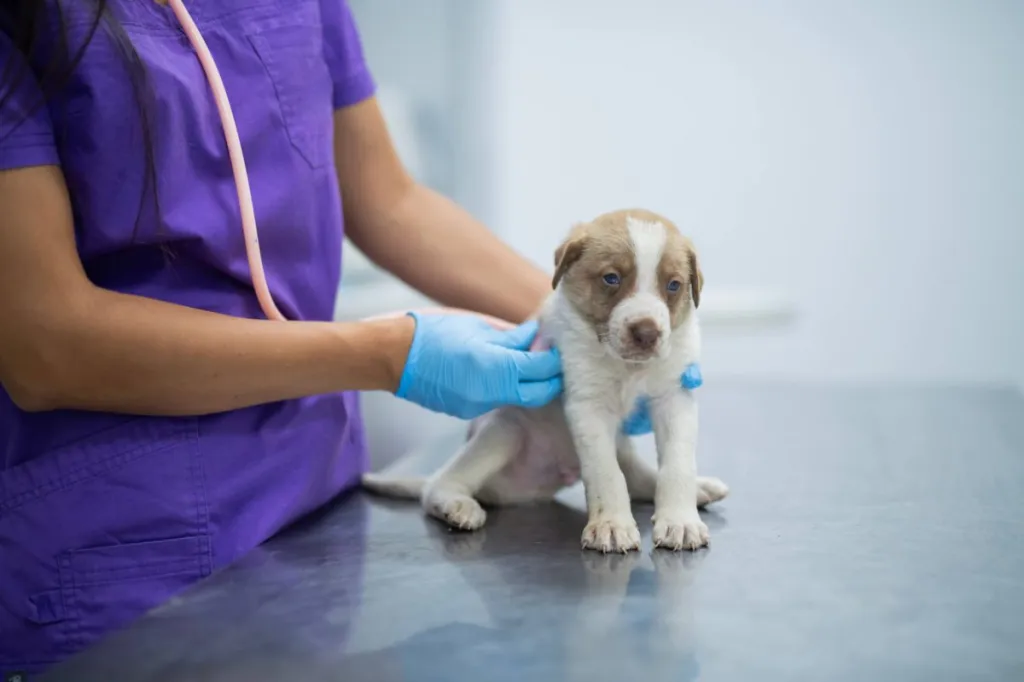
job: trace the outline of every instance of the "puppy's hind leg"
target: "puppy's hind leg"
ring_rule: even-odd
[[[636,452],[631,439],[628,435],[620,434],[617,439],[617,455],[619,464],[627,483],[631,501],[649,503],[654,501],[657,482],[657,472],[654,466],[641,458]],[[701,508],[725,498],[728,493],[728,486],[718,478],[698,476],[697,481],[697,507]]]
[[[721,500],[725,498],[729,492],[729,488],[722,480],[712,477],[706,477],[698,476],[697,479],[698,490],[697,501],[698,508],[702,509],[708,505]]]
[[[483,526],[486,520],[486,512],[474,497],[487,480],[499,472],[520,449],[526,437],[522,427],[500,411],[482,418],[479,428],[475,429],[458,454],[428,480],[420,499],[427,514],[444,522],[452,528],[464,530],[475,530]]]

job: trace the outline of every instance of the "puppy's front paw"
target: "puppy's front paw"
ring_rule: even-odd
[[[709,533],[706,524],[696,515],[674,516],[668,515],[659,517],[656,513],[654,520],[653,535],[653,546],[673,550],[695,550],[709,544]]]
[[[466,497],[460,497],[446,501],[442,506],[441,510],[444,521],[452,528],[468,531],[480,529],[486,521],[486,513],[476,500]]]
[[[581,540],[583,548],[606,552],[626,552],[640,549],[641,537],[636,522],[631,517],[623,519],[598,518],[590,521],[584,529]]]

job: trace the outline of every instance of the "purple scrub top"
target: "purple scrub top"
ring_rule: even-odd
[[[77,412],[23,413],[0,390],[0,672],[40,670],[68,656],[250,550],[290,522],[352,486],[366,466],[366,450],[356,394],[337,394],[194,418],[145,418]],[[109,4],[135,46],[147,73],[160,205],[159,222],[148,198],[136,231],[143,181],[142,129],[125,61],[108,34],[99,31],[69,85],[26,123],[10,132],[11,112],[38,96],[38,84],[24,79],[0,115],[0,170],[54,163],[62,168],[72,198],[78,251],[90,278],[97,286],[237,316],[262,317],[251,285],[231,168],[217,111],[199,62],[169,9],[149,0],[113,0]],[[217,61],[233,107],[246,157],[268,282],[280,310],[292,320],[330,320],[339,281],[343,220],[333,161],[332,112],[370,97],[375,89],[346,0],[190,0],[187,5]],[[0,69],[17,56],[8,40],[0,37]],[[85,26],[79,21],[72,32],[80,38]]]

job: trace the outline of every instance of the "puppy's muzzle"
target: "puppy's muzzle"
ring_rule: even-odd
[[[655,350],[662,334],[657,324],[653,319],[645,318],[632,323],[628,327],[629,341],[631,346],[638,351],[645,353],[649,353]]]

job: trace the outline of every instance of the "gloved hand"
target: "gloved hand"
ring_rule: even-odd
[[[627,435],[634,436],[649,434],[653,429],[650,419],[646,398],[639,398],[632,414],[628,417],[623,425],[623,430]],[[681,378],[681,386],[687,390],[692,390],[700,387],[703,382],[699,364],[693,363],[687,367]]]
[[[560,396],[563,387],[561,361],[557,351],[527,352],[539,328],[536,320],[501,332],[475,316],[409,313],[417,321],[414,336],[396,395],[434,411],[465,419],[473,418],[505,405],[537,408]]]

